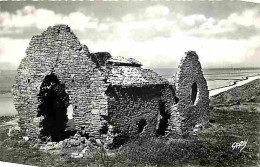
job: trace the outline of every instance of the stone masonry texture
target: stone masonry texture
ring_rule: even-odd
[[[197,54],[193,51],[186,52],[180,63],[174,83],[170,83],[161,76],[149,69],[143,69],[141,63],[133,59],[128,59],[121,57],[113,57],[107,52],[90,53],[87,46],[81,44],[77,38],[67,25],[56,25],[47,29],[41,35],[33,36],[26,51],[26,56],[21,62],[18,68],[18,73],[15,84],[12,91],[14,98],[15,107],[19,115],[19,124],[23,136],[28,136],[31,141],[49,139],[56,141],[63,140],[76,133],[87,138],[99,139],[103,143],[117,146],[137,136],[170,136],[179,138],[186,134],[190,133],[196,125],[200,124],[204,125],[208,122],[209,108],[209,98],[207,84],[202,72]],[[74,132],[67,131],[67,125],[69,121],[67,116],[69,106],[71,106],[73,111]]]
[[[190,132],[194,126],[199,124],[204,125],[209,121],[209,94],[207,84],[202,72],[201,67],[197,54],[193,50],[185,53],[180,62],[176,76],[175,81],[176,95],[179,101],[176,105],[174,105],[173,109],[178,116],[176,122],[179,131],[184,135]]]

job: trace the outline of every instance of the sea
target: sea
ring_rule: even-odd
[[[260,75],[260,68],[221,68],[217,69],[203,69],[203,74],[207,81],[208,89],[212,90],[233,85],[237,83],[236,82],[240,81],[245,80],[249,77]],[[17,112],[14,107],[12,95],[8,93],[1,94],[1,90],[0,91],[0,116],[7,115],[13,115],[17,114]],[[1,71],[0,72],[0,89],[9,89],[13,83],[15,75],[15,73],[13,72]],[[154,68],[156,69],[151,69],[153,70],[162,76],[169,80],[173,80],[172,79],[175,75],[177,71],[177,69],[173,68]],[[7,76],[6,72],[9,74]]]
[[[250,77],[260,75],[260,68],[218,68],[214,69],[203,69],[203,73],[205,78],[207,81],[208,89],[211,90],[212,90],[233,85],[237,83],[236,82],[248,79],[248,77]],[[172,80],[173,76],[174,78],[177,71],[177,69],[173,68],[155,68],[153,70],[162,76],[169,80]]]

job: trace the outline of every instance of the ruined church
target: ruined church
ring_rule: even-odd
[[[107,52],[91,53],[86,46],[81,44],[68,26],[64,25],[56,25],[45,30],[41,35],[33,36],[26,51],[26,57],[22,59],[17,71],[18,71],[12,92],[14,97],[14,103],[19,115],[19,124],[23,136],[28,136],[31,141],[43,140],[49,137],[53,141],[61,141],[76,133],[87,138],[91,138],[98,139],[104,143],[122,143],[137,136],[182,138],[192,133],[196,125],[204,125],[208,122],[209,116],[209,95],[206,80],[205,80],[197,54],[193,51],[189,51],[185,53],[180,62],[177,73],[174,77],[174,82],[170,82],[158,74],[151,70],[142,68],[142,64],[134,59],[128,59],[121,57],[113,57]],[[68,110],[72,111],[72,118],[68,118]]]

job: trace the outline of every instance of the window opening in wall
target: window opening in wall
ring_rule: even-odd
[[[38,94],[38,98],[40,102],[39,106],[38,107],[38,111],[37,116],[43,116],[44,118],[40,124],[42,128],[40,132],[40,138],[44,139],[46,136],[50,136],[53,142],[54,141],[60,141],[65,139],[74,134],[75,134],[75,132],[72,128],[68,128],[68,124],[72,124],[70,125],[73,126],[73,121],[69,121],[68,117],[67,116],[67,109],[69,105],[69,97],[65,90],[65,85],[60,83],[58,79],[54,74],[50,74],[45,77],[41,85],[40,89],[40,93]]]
[[[176,105],[179,101],[179,98],[176,96],[174,96],[175,103]]]
[[[108,130],[108,125],[109,124],[105,123],[100,130],[100,134],[107,134],[107,133],[109,129]]]
[[[142,133],[143,132],[144,128],[147,124],[146,120],[144,119],[142,119],[137,123],[138,127],[138,133]]]
[[[159,108],[161,119],[159,121],[159,125],[157,130],[156,131],[156,136],[159,137],[157,136],[162,136],[166,135],[166,131],[168,127],[168,122],[170,118],[170,114],[165,111],[165,106],[166,102],[164,102],[160,101],[159,104]]]
[[[86,132],[85,127],[81,127],[81,131],[79,132],[82,137],[86,137],[86,139],[89,139],[89,133]]]
[[[197,90],[198,92],[197,88],[197,84],[195,83],[193,83],[191,87],[191,100],[193,104],[195,103],[197,96]]]
[[[73,119],[73,106],[71,105],[69,105],[67,109],[67,115],[68,119]]]

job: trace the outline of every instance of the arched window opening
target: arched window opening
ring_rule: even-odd
[[[90,135],[91,134],[87,133],[87,130],[86,132],[85,127],[81,127],[81,131],[80,129],[79,133],[82,137],[86,137],[86,139],[89,139]]]
[[[179,102],[179,98],[176,96],[174,96],[175,105],[176,104]]]
[[[147,124],[146,120],[144,119],[142,119],[137,123],[138,127],[138,133],[142,133],[143,132],[144,128]]]
[[[108,125],[109,124],[105,123],[100,130],[100,134],[107,134],[109,129],[108,130]]]
[[[197,96],[197,92],[198,92],[197,88],[197,84],[195,83],[193,83],[191,87],[191,100],[193,104],[195,103]]]

